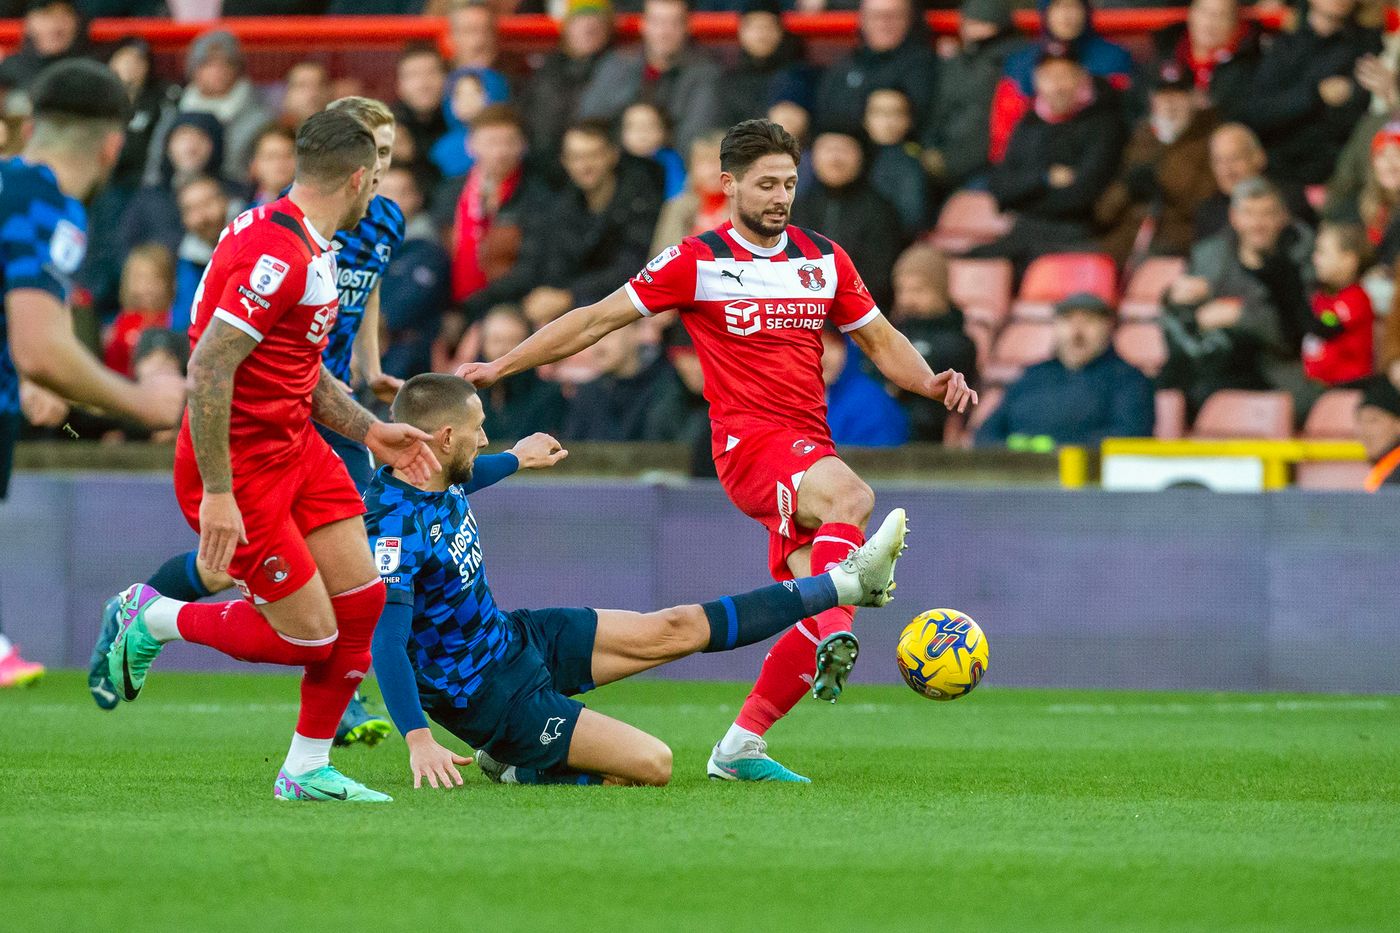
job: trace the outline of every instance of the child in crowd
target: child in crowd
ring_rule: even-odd
[[[667,117],[656,105],[646,102],[639,102],[626,107],[621,116],[620,143],[623,150],[630,155],[656,162],[664,171],[664,198],[669,199],[685,191],[686,167],[681,155],[669,145],[671,130]]]
[[[1365,227],[1348,224],[1324,223],[1319,228],[1312,256],[1317,288],[1310,299],[1314,320],[1302,340],[1302,354],[1306,376],[1329,385],[1338,385],[1372,375],[1374,361],[1373,344],[1374,315],[1370,299],[1360,283],[1361,273],[1370,266],[1371,247]]]
[[[443,107],[449,130],[431,148],[429,158],[443,176],[450,178],[467,174],[474,161],[468,147],[471,123],[488,105],[503,102],[508,98],[508,89],[499,75],[489,69],[459,68],[449,77]]]
[[[152,328],[167,328],[170,324],[170,311],[175,291],[175,258],[165,246],[148,242],[132,249],[123,266],[120,285],[121,309],[109,329],[105,343],[104,360],[110,369],[129,377],[133,374],[134,351],[143,332]]]

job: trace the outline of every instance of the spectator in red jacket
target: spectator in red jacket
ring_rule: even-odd
[[[1329,385],[1337,385],[1372,375],[1374,359],[1373,337],[1374,315],[1368,295],[1359,283],[1361,274],[1369,265],[1370,246],[1364,229],[1359,226],[1324,223],[1318,230],[1312,257],[1317,288],[1310,300],[1315,323],[1303,337],[1302,356],[1306,376]]]

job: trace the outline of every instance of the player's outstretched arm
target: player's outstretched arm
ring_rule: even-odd
[[[977,405],[979,395],[969,387],[963,374],[951,369],[935,374],[907,338],[900,332],[882,314],[877,314],[869,323],[850,333],[854,341],[885,377],[902,389],[944,403],[948,410],[965,413],[969,405]]]
[[[640,314],[624,289],[620,288],[598,302],[572,310],[546,325],[515,348],[493,362],[464,364],[455,374],[472,382],[479,388],[485,388],[506,377],[563,359],[591,346],[607,334],[639,319]]]
[[[199,560],[206,568],[220,573],[225,572],[239,543],[247,542],[241,514],[232,490],[229,427],[235,372],[258,343],[252,336],[216,317],[211,320],[192,353],[188,368],[190,386],[189,419],[191,439],[204,490],[200,508],[200,539]]]
[[[68,309],[51,293],[37,288],[19,288],[7,294],[5,304],[9,348],[13,362],[22,377],[68,400],[131,418],[151,428],[165,428],[178,425],[184,405],[184,383],[176,377],[140,384],[125,379],[105,367],[76,339]]]
[[[382,422],[342,391],[339,383],[323,364],[320,371],[320,379],[312,395],[312,418],[348,438],[364,443],[380,462],[387,464],[415,483],[427,482],[441,467],[431,448],[432,436],[407,424]]]
[[[478,456],[473,466],[472,477],[464,491],[468,494],[490,487],[522,469],[547,469],[567,457],[568,453],[556,439],[546,433],[536,433],[517,442],[511,450],[496,454]]]

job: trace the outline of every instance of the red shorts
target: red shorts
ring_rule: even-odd
[[[793,429],[761,427],[733,429],[714,423],[712,427],[712,448],[719,480],[731,500],[740,510],[766,527],[770,532],[769,553],[770,572],[776,581],[792,579],[787,558],[812,542],[817,530],[798,526],[796,516],[800,483],[805,472],[821,459],[838,455],[829,437],[806,434]]]
[[[264,461],[234,462],[233,487],[249,543],[239,545],[227,570],[246,599],[258,603],[278,601],[302,587],[315,575],[317,568],[304,537],[323,525],[365,514],[362,501],[342,462],[319,433],[308,425],[298,442],[300,449],[290,458],[281,457],[278,466],[266,467]],[[198,533],[203,489],[187,427],[181,431],[176,448],[174,483],[177,499],[190,526]]]

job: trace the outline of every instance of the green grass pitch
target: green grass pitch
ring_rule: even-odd
[[[807,701],[770,735],[776,757],[815,779],[811,787],[719,784],[704,779],[705,757],[745,693],[744,685],[642,681],[603,689],[589,704],[664,737],[676,752],[676,777],[668,789],[526,788],[489,785],[474,769],[465,788],[446,793],[410,789],[402,742],[338,752],[340,767],[398,798],[384,807],[278,804],[270,792],[294,716],[295,680],[284,676],[194,676],[155,673],[141,702],[106,715],[95,709],[77,673],[55,673],[37,687],[0,696],[0,930],[122,931],[641,930],[769,931],[920,930],[1395,930],[1400,912],[1400,697],[1204,695],[998,689],[993,683],[955,704],[932,704],[901,688],[855,685],[835,708]]]

